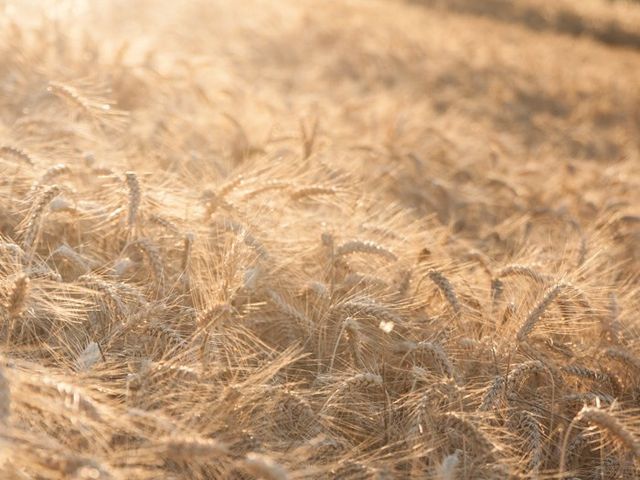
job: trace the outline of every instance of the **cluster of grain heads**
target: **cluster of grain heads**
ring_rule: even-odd
[[[423,31],[445,30],[413,9],[407,22],[373,21],[372,12],[391,11],[388,2],[371,2],[363,9],[335,1],[319,9],[306,0],[274,7],[267,2],[240,0],[248,15],[229,15],[224,1],[134,7],[124,24],[149,26],[148,42],[122,42],[112,25],[123,23],[109,1],[100,27],[71,7],[71,21],[46,13],[30,28],[32,14],[9,20],[21,2],[3,10],[0,32],[0,363],[0,477],[23,479],[131,480],[292,479],[389,480],[393,478],[452,480],[543,479],[572,475],[583,480],[638,477],[639,334],[634,315],[638,307],[636,166],[631,159],[576,167],[576,176],[536,188],[547,164],[545,149],[536,149],[536,160],[517,165],[508,147],[486,150],[455,135],[467,106],[430,118],[433,105],[395,101],[416,87],[406,66],[434,55]],[[355,75],[342,76],[347,85],[324,97],[307,122],[295,123],[310,101],[300,90],[306,81],[322,84],[335,73],[318,58],[301,76],[264,73],[258,90],[228,79],[254,77],[255,53],[287,41],[289,35],[317,43],[288,42],[291,51],[277,62],[280,71],[329,40]],[[166,22],[150,23],[157,15],[185,22],[171,37],[171,55],[162,54],[155,38],[166,38]],[[223,38],[185,45],[186,32],[225,31]],[[576,133],[569,151],[599,149]],[[364,77],[377,94],[363,103],[358,98]],[[468,64],[465,49],[451,48],[456,65]],[[487,60],[499,61],[500,43],[492,44]],[[440,61],[420,81],[433,83]],[[210,68],[212,51],[226,74]],[[394,38],[394,51],[379,47]],[[286,109],[277,96],[287,91]],[[394,73],[409,75],[397,84]],[[61,76],[75,82],[50,81]]]

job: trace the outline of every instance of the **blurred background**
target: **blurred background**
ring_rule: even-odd
[[[497,222],[508,213],[543,203],[570,209],[577,218],[589,219],[619,192],[597,188],[599,176],[635,176],[640,160],[640,3],[602,0],[339,0],[291,0],[83,1],[39,2],[3,2],[5,60],[0,68],[4,100],[16,108],[4,110],[8,117],[26,103],[23,85],[13,81],[17,71],[27,83],[58,76],[65,80],[87,78],[107,83],[118,107],[131,113],[130,131],[143,146],[146,158],[164,168],[189,158],[207,158],[222,174],[265,153],[298,163],[301,126],[317,125],[316,156],[346,163],[354,174],[419,212],[437,211],[442,222],[470,226],[480,197],[497,196],[481,215]],[[561,189],[544,188],[550,176],[565,184]]]

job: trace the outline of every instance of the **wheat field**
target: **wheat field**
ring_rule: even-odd
[[[640,4],[599,0],[325,0],[135,0],[0,1],[0,479],[150,480],[421,479],[640,479]]]

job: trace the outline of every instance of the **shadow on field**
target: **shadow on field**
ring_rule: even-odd
[[[609,45],[621,47],[640,48],[640,27],[637,31],[633,31],[613,20],[607,20],[595,21],[581,16],[575,12],[559,7],[555,7],[548,11],[543,11],[538,7],[508,0],[407,0],[411,3],[432,7],[442,8],[461,13],[476,15],[490,18],[509,23],[517,23],[536,31],[552,31],[573,36],[587,36]]]

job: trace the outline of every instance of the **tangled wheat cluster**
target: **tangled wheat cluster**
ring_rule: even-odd
[[[10,479],[388,479],[392,478],[481,479],[527,478],[632,479],[640,475],[640,330],[639,89],[628,67],[640,65],[637,53],[552,33],[540,34],[442,9],[391,1],[347,2],[227,2],[191,1],[176,6],[168,2],[53,2],[45,12],[28,4],[4,6],[0,37],[0,477]],[[565,64],[576,76],[561,76]]]

